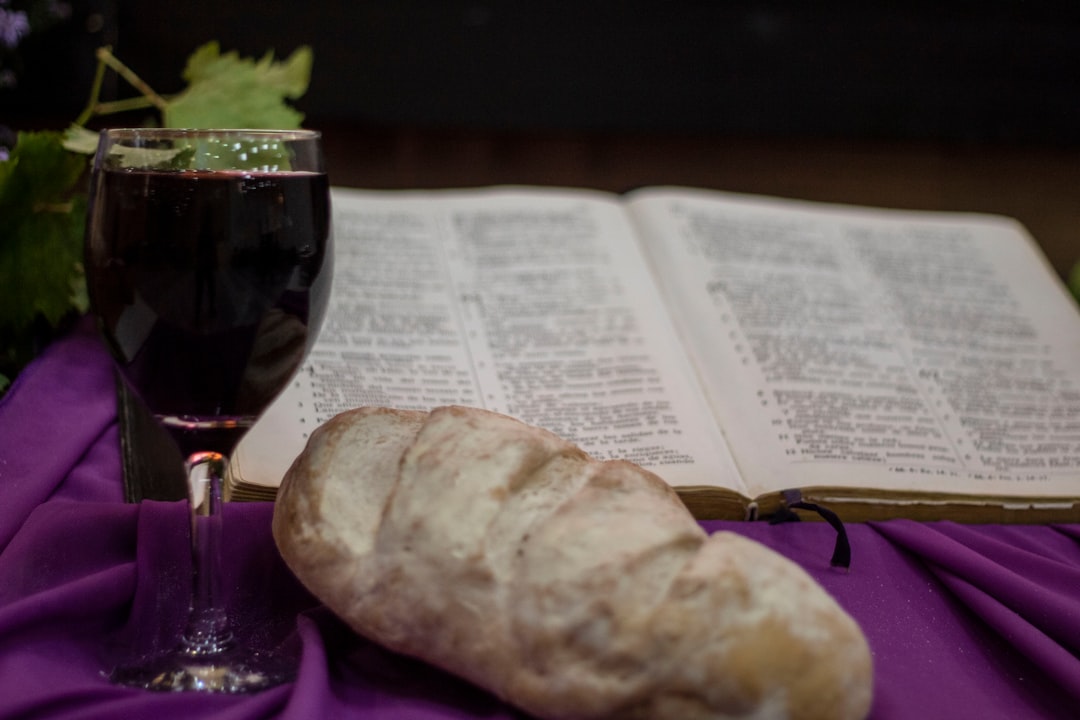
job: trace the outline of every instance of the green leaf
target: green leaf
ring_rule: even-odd
[[[42,205],[65,202],[88,167],[87,157],[67,152],[62,144],[61,133],[49,131],[19,133],[16,145],[8,160],[0,163],[0,214],[5,220],[4,225],[10,225],[15,218],[33,212]]]
[[[93,156],[96,152],[100,134],[81,126],[73,124],[64,132],[62,144],[65,149],[71,152]]]
[[[57,325],[71,310],[85,310],[85,299],[82,287],[82,242],[85,219],[85,198],[75,197],[65,205],[27,214],[16,226],[5,229],[0,237],[0,285],[4,294],[4,302],[0,304],[0,327],[20,332],[30,327],[39,313],[51,326]]]
[[[80,275],[85,204],[76,200],[68,212],[48,212],[36,213],[26,220],[13,235],[9,246],[0,261],[0,282],[9,294],[22,299],[0,311],[0,324],[21,328],[29,326],[39,312],[50,325],[55,326],[70,311],[77,308],[77,281]]]
[[[106,167],[119,168],[136,168],[166,170],[182,170],[191,168],[190,162],[195,152],[192,147],[182,145],[174,148],[136,147],[126,147],[122,145],[116,145],[111,148],[105,161]]]
[[[82,241],[85,221],[86,201],[80,181],[88,165],[87,157],[64,150],[61,134],[56,132],[21,132],[10,158],[0,164],[0,270],[0,330],[6,336],[16,337],[31,326],[38,316],[54,326],[73,309],[80,309]]]
[[[305,93],[309,83],[313,58],[311,47],[301,46],[285,60],[278,63],[269,53],[257,62],[249,58],[240,58],[236,51],[221,54],[218,43],[212,42],[198,48],[189,59],[183,77],[190,85],[182,92],[168,101],[162,119],[165,126],[180,128],[233,128],[294,129],[300,127],[304,115],[285,103],[285,99],[296,99]]]

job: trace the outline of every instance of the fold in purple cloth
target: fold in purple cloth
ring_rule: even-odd
[[[27,369],[0,403],[0,718],[213,718],[224,720],[339,718],[521,718],[525,717],[485,692],[421,662],[390,653],[355,635],[302,588],[280,561],[270,535],[271,504],[262,503],[227,505],[228,597],[246,627],[259,630],[264,641],[295,648],[301,657],[297,681],[256,695],[161,694],[112,686],[104,674],[129,651],[150,651],[172,643],[182,624],[188,589],[187,513],[182,503],[123,504],[111,364],[89,327],[85,324]],[[974,526],[900,521],[848,525],[855,557],[849,573],[828,567],[834,532],[824,523],[752,523],[704,522],[706,530],[732,530],[762,542],[804,566],[859,622],[869,638],[876,664],[874,718],[1074,718],[1080,694],[1080,527]]]

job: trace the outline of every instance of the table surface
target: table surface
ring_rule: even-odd
[[[352,634],[300,586],[280,561],[270,535],[271,504],[235,504],[227,507],[229,602],[245,610],[241,619],[301,653],[297,681],[256,696],[150,694],[109,685],[102,673],[131,647],[148,651],[173,641],[187,596],[187,512],[180,502],[123,503],[115,395],[110,362],[88,323],[83,322],[22,374],[0,405],[0,718],[313,718],[523,718],[519,712],[443,671],[388,652]],[[806,569],[860,623],[871,645],[875,668],[873,718],[1073,718],[1080,698],[1080,526],[969,526],[901,521],[849,525],[854,560],[848,573],[829,567],[833,533],[824,523],[703,523],[708,531],[735,531],[771,547]],[[874,150],[840,143],[809,146],[615,137],[600,142],[578,135],[538,137],[529,142],[486,134],[343,131],[328,134],[329,165],[336,184],[369,187],[426,187],[512,183],[591,186],[618,191],[638,185],[669,183],[885,205],[1008,212],[1044,204],[1062,213],[1050,225],[1071,217],[1062,188],[1041,198],[1037,189],[1053,187],[1052,168],[1075,189],[1076,165],[1059,158],[933,150]],[[1009,168],[1050,173],[1029,187],[1018,177],[1001,187],[984,175],[1010,175]]]

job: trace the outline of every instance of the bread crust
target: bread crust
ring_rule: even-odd
[[[760,544],[733,533],[706,534],[660,477],[626,461],[596,461],[572,444],[548,432],[486,410],[450,406],[423,413],[367,407],[341,414],[319,428],[285,476],[275,507],[273,533],[284,560],[310,591],[359,633],[397,652],[418,657],[478,684],[537,717],[555,719],[662,718],[862,718],[869,712],[873,672],[868,644],[858,626],[820,586],[798,566]]]

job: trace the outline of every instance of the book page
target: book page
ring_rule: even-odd
[[[1080,495],[1080,313],[1038,249],[1017,222],[999,217],[864,209],[695,191],[657,190],[635,193],[632,211],[649,236],[649,249],[680,327],[743,475],[756,491],[818,486],[1041,497]]]
[[[660,297],[623,210],[615,198],[592,192],[502,190],[391,192],[334,190],[335,276],[330,308],[317,343],[294,382],[246,437],[235,456],[233,469],[245,482],[276,485],[312,430],[338,412],[364,405],[424,410],[455,403],[489,409],[556,432],[599,459],[624,458],[654,470],[672,484],[712,485],[744,490],[693,372],[662,307]]]

